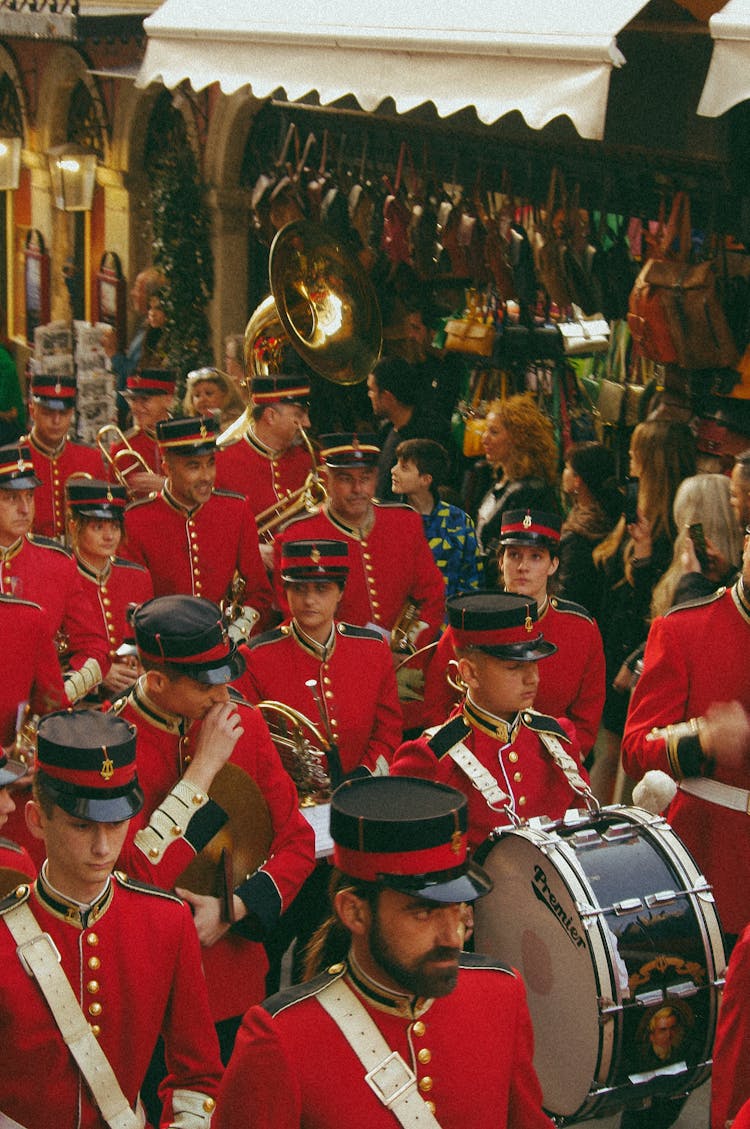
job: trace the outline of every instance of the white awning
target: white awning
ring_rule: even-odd
[[[710,18],[709,25],[714,44],[712,57],[697,113],[709,117],[718,117],[737,103],[750,99],[750,0],[729,0],[722,10]]]
[[[611,68],[625,62],[614,41],[617,34],[645,5],[645,0],[462,0],[316,0],[167,0],[144,24],[149,38],[138,81],[141,87],[159,79],[170,89],[187,78],[196,91],[216,81],[227,95],[247,86],[256,98],[267,97],[282,88],[290,102],[316,91],[323,106],[351,93],[364,110],[373,111],[390,95],[400,114],[430,101],[442,117],[472,106],[483,123],[492,123],[510,111],[519,110],[531,128],[540,128],[559,115],[568,115],[583,138],[603,137]]]

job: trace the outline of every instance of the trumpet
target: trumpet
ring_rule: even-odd
[[[300,435],[309,452],[312,466],[303,485],[283,499],[255,515],[259,541],[270,544],[279,528],[292,517],[304,510],[311,514],[316,512],[327,499],[327,492],[318,472],[317,459],[314,448],[304,429],[299,426]]]
[[[111,423],[105,425],[98,430],[96,437],[96,443],[106,463],[111,469],[117,480],[130,494],[134,493],[128,482],[128,476],[134,472],[153,474],[152,469],[141,454],[131,446],[127,438],[120,428]],[[121,448],[112,455],[110,449],[116,443],[121,444]],[[108,433],[113,433],[114,437],[108,444],[105,438]],[[129,465],[123,468],[119,464],[126,459]]]
[[[397,654],[412,655],[416,652],[415,639],[419,632],[427,626],[427,622],[420,618],[421,603],[409,598],[405,602],[391,631],[390,644],[391,651]]]

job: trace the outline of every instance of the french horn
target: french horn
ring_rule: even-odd
[[[270,293],[251,315],[245,330],[244,352],[246,379],[244,386],[249,398],[253,377],[270,375],[284,371],[284,356],[289,346],[318,374],[331,382],[345,386],[359,383],[367,377],[379,355],[382,342],[382,320],[374,288],[367,273],[350,251],[325,228],[305,220],[294,220],[276,234],[270,249],[269,264]],[[253,407],[249,404],[243,413],[218,436],[218,448],[230,445],[245,436],[251,422]]]
[[[275,700],[263,700],[256,705],[263,716],[283,765],[296,787],[301,807],[306,807],[325,802],[330,798],[331,782],[323,757],[330,749],[330,742],[313,722],[293,707]]]

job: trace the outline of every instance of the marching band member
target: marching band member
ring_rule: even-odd
[[[259,553],[255,522],[248,502],[237,494],[215,490],[217,421],[213,418],[187,417],[160,421],[156,426],[167,479],[160,493],[133,504],[126,509],[123,554],[150,570],[155,595],[190,594],[220,603],[230,594],[236,575],[244,582],[244,595],[231,634],[245,639],[255,624],[266,625],[274,598]]]
[[[299,443],[300,428],[310,428],[309,411],[310,382],[301,375],[270,374],[253,378],[251,394],[251,422],[240,439],[219,452],[217,460],[217,487],[240,493],[247,498],[254,515],[284,502],[295,491],[303,485],[311,469],[310,456],[305,446]]]
[[[372,437],[348,433],[320,436],[329,498],[317,514],[293,518],[276,537],[274,574],[278,604],[286,611],[287,605],[279,567],[286,542],[316,538],[344,540],[348,547],[349,574],[339,609],[339,617],[347,623],[374,628],[388,638],[406,604],[413,601],[418,607],[418,616],[409,636],[410,643],[417,648],[430,642],[437,634],[443,621],[445,597],[444,581],[425,539],[420,516],[409,507],[397,503],[381,504],[373,502],[376,482],[379,450]]]
[[[605,694],[605,674],[603,648],[600,634],[593,617],[581,606],[548,593],[548,583],[558,569],[561,522],[560,515],[529,509],[510,511],[503,515],[500,536],[500,568],[505,591],[529,597],[537,602],[539,625],[546,640],[556,646],[557,652],[548,657],[541,668],[535,710],[553,717],[565,716],[573,723],[584,757],[592,750],[599,729]],[[446,672],[455,655],[452,635],[450,629],[442,635],[428,669],[425,687],[425,716],[427,725],[441,724],[457,703],[460,695],[447,681]]]
[[[227,682],[237,678],[244,666],[228,636],[217,605],[187,595],[156,598],[137,609],[133,618],[139,657],[145,671],[129,695],[115,705],[118,715],[136,726],[138,778],[146,800],[121,851],[121,865],[130,873],[166,888],[174,887],[191,904],[201,944],[212,1012],[226,1058],[244,1010],[264,997],[268,962],[260,942],[274,927],[312,869],[315,835],[299,811],[296,790],[280,761],[261,714],[247,704],[230,703]],[[177,880],[188,864],[226,822],[227,814],[208,794],[216,775],[229,759],[257,784],[269,811],[272,838],[263,864],[228,893],[225,918],[220,898],[183,891]]]
[[[333,788],[352,775],[387,774],[390,761],[401,739],[402,719],[390,650],[379,633],[334,619],[344,591],[348,569],[348,545],[341,541],[314,540],[285,543],[282,550],[281,573],[292,617],[290,622],[240,648],[246,663],[246,671],[234,684],[249,702],[277,698],[307,717],[321,710],[324,733],[332,749],[322,758]],[[292,940],[296,937],[293,978],[299,980],[302,970],[302,949],[325,913],[329,866],[322,860],[285,917],[269,953],[274,980],[268,980],[269,990],[278,988],[278,963]]]
[[[36,877],[36,868],[27,850],[19,844],[0,836],[0,899],[4,897],[21,882]],[[17,809],[11,789],[28,771],[27,765],[18,761],[9,759],[0,748],[0,830],[2,830],[9,818]]]
[[[129,631],[126,615],[130,604],[138,605],[154,597],[150,574],[142,566],[116,556],[122,538],[127,492],[123,486],[95,480],[68,482],[66,490],[70,539],[88,604],[92,622],[98,622],[107,637],[111,665],[102,685],[111,693],[117,694],[128,689],[135,680],[136,669],[132,661],[124,661],[118,657],[118,652]]]
[[[39,480],[33,528],[34,533],[64,541],[66,520],[64,491],[67,480],[72,474],[86,474],[101,479],[104,469],[100,452],[96,448],[67,439],[76,401],[76,380],[74,376],[34,374],[31,380],[30,414],[32,425],[29,435],[20,441],[29,445],[35,474]]]
[[[47,615],[38,604],[0,594],[0,637],[2,641],[0,652],[0,748],[9,749],[14,743],[25,716],[38,716],[60,709],[67,703],[60,666]]]
[[[71,554],[56,542],[29,534],[35,510],[35,490],[39,485],[28,446],[20,444],[0,448],[0,593],[37,603],[45,610],[51,635],[61,632],[64,637],[69,669],[65,675],[65,689],[69,700],[76,701],[98,685],[109,669],[109,648],[104,630],[90,618],[82,582]]]
[[[589,785],[582,775],[580,748],[571,722],[565,717],[555,719],[533,710],[540,678],[537,664],[555,653],[556,648],[539,630],[536,602],[526,596],[489,592],[458,596],[448,601],[449,622],[454,641],[459,675],[467,687],[466,699],[446,723],[399,747],[390,768],[393,775],[426,777],[454,786],[466,793],[469,805],[469,840],[472,850],[482,843],[494,827],[511,823],[511,814],[523,818],[544,815],[559,819]]]
[[[323,930],[319,976],[302,986],[286,990],[247,1012],[220,1091],[217,1129],[334,1129],[355,1125],[386,1129],[396,1125],[471,1129],[550,1129],[533,1063],[533,1036],[523,983],[517,972],[492,958],[462,953],[468,905],[491,890],[491,878],[467,856],[467,804],[460,792],[428,781],[371,778],[345,782],[332,798],[331,827],[338,878],[333,899],[334,914]]]
[[[130,497],[145,497],[152,491],[161,489],[166,478],[162,470],[162,456],[155,428],[159,422],[169,418],[175,395],[176,379],[174,371],[167,369],[147,369],[128,375],[126,382],[126,390],[122,395],[128,401],[135,425],[124,435],[128,443],[115,442],[110,449],[110,458],[116,461],[117,469],[126,482]],[[128,446],[136,453],[150,469],[150,473],[144,471],[136,459],[126,455]],[[116,481],[114,466],[110,464],[109,480]]]
[[[162,1035],[170,1068],[161,1092],[160,1126],[209,1129],[222,1070],[201,969],[199,946],[189,909],[173,896],[135,882],[121,872],[112,873],[132,817],[144,803],[136,774],[134,729],[120,719],[90,710],[52,714],[41,721],[38,736],[38,768],[27,817],[31,831],[45,845],[47,857],[35,882],[18,885],[0,904],[0,1037],[4,1051],[0,1123],[36,1127],[56,1122],[88,1129],[145,1124],[139,1093],[157,1038]]]

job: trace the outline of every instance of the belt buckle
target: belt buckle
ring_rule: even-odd
[[[18,945],[16,950],[18,958],[27,974],[32,978],[35,978],[35,973],[28,960],[25,951],[36,945],[41,941],[47,943],[57,963],[61,965],[61,955],[55,943],[48,932],[44,932]]]
[[[398,1051],[392,1051],[383,1061],[365,1074],[365,1080],[382,1103],[388,1108],[404,1094],[410,1087],[416,1083],[416,1076],[401,1056]],[[385,1074],[380,1082],[377,1077],[380,1073]],[[399,1069],[392,1071],[392,1066]]]

